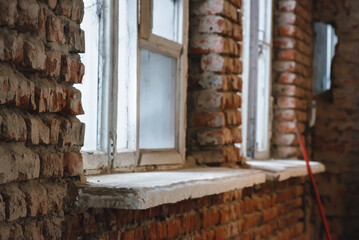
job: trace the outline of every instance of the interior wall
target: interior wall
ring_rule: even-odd
[[[338,37],[338,43],[333,61],[331,78],[332,84],[330,90],[317,96],[317,120],[315,125],[314,152],[314,160],[322,162],[326,165],[327,172],[318,179],[318,186],[334,239],[359,239],[359,233],[358,229],[359,223],[359,180],[359,116],[358,112],[359,106],[359,98],[357,92],[359,88],[358,56],[359,50],[358,44],[359,36],[359,14],[359,2],[354,0],[315,0],[314,21],[332,24]],[[319,215],[313,223],[319,229]]]

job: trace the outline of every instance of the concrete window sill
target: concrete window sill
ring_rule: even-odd
[[[117,174],[94,176],[87,177],[87,184],[80,188],[77,203],[79,207],[90,208],[107,208],[130,209],[146,209],[168,203],[172,203],[191,198],[199,198],[207,195],[211,195],[252,186],[256,184],[260,184],[265,182],[265,176],[264,172],[259,170],[245,169],[213,168],[191,168],[187,169],[169,171],[149,172]]]
[[[308,175],[306,164],[305,160],[251,160],[246,162],[252,169],[256,169],[261,170],[265,172],[267,181],[283,181],[290,178],[295,177],[299,177]],[[321,173],[325,171],[325,167],[322,163],[318,162],[311,161],[310,164],[313,174]]]
[[[87,177],[87,183],[80,187],[77,202],[78,206],[82,208],[107,208],[130,209],[146,209],[160,205],[169,203],[173,203],[192,198],[198,198],[209,195],[217,194],[237,189],[248,187],[268,181],[276,180],[281,181],[294,177],[307,176],[307,171],[306,166],[304,161],[292,160],[274,160],[256,161],[247,161],[247,163],[252,169],[207,168],[193,168],[167,171],[128,173],[114,174],[94,176]],[[311,162],[313,173],[325,172],[325,168],[323,164],[316,162]]]

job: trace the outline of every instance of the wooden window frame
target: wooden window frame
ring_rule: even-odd
[[[153,4],[152,0],[139,0],[134,3],[129,0],[120,0],[125,1],[129,4],[137,4],[137,27],[138,31],[137,44],[137,79],[133,80],[137,90],[136,97],[136,149],[120,151],[118,151],[116,145],[117,141],[118,81],[118,66],[119,58],[118,54],[119,34],[119,0],[103,0],[103,5],[101,11],[100,26],[100,34],[102,37],[99,44],[100,57],[98,93],[99,91],[98,108],[97,147],[99,150],[88,152],[83,152],[84,160],[89,169],[85,169],[85,174],[91,174],[132,171],[141,170],[153,167],[170,168],[182,166],[185,160],[185,143],[186,109],[187,72],[188,20],[188,13],[189,5],[188,0],[176,0],[179,7],[178,12],[178,21],[181,21],[181,26],[178,30],[179,43],[165,39],[152,33],[152,20]],[[143,150],[139,148],[139,110],[141,106],[139,102],[140,76],[140,52],[141,48],[177,59],[176,94],[176,112],[175,110],[176,128],[176,147],[173,149],[159,149]]]

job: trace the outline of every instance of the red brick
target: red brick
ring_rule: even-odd
[[[44,45],[39,41],[38,40],[34,40],[32,41],[25,41],[24,44],[24,56],[22,64],[25,69],[29,71],[37,70],[40,71],[44,71],[46,68],[46,57]]]
[[[173,238],[181,234],[182,234],[183,230],[182,223],[181,225],[181,220],[177,218],[171,220],[166,223],[167,224],[167,228],[168,238]]]
[[[50,42],[56,42],[62,44],[64,44],[66,40],[65,38],[64,29],[64,25],[60,18],[59,18],[55,16],[49,16],[47,20],[46,29],[46,33],[47,41]]]
[[[191,233],[195,231],[200,229],[201,227],[201,219],[199,214],[193,214],[195,215],[191,215],[183,216],[182,220],[182,224],[185,232],[186,234]]]
[[[67,56],[63,56],[62,58],[61,73],[61,77],[62,81],[68,82],[71,83],[81,83],[84,75],[84,66],[81,62],[80,57],[77,55],[71,55]]]
[[[204,35],[200,35],[198,34],[191,37],[189,52],[192,54],[218,53],[221,53],[234,55],[238,56],[239,54],[239,49],[237,44],[234,40],[230,38],[226,38],[221,36],[208,34]]]
[[[192,3],[190,11],[190,14],[193,15],[199,16],[200,15],[220,15],[225,16],[235,21],[236,22],[239,20],[237,12],[237,8],[235,7],[229,2],[225,0],[220,0],[210,1],[206,0],[208,1],[194,2]]]
[[[41,163],[40,176],[43,178],[61,178],[63,175],[63,154],[61,153],[42,153],[38,156],[40,156]]]
[[[221,127],[225,125],[225,116],[223,112],[196,112],[194,113],[193,113],[191,118],[190,125],[194,127]]]
[[[25,117],[28,133],[28,138],[27,136],[28,143],[30,143],[34,145],[45,144],[49,144],[50,142],[50,130],[42,121],[39,117],[35,116],[28,115]]]
[[[39,177],[40,167],[40,161],[38,155],[34,153],[31,149],[25,147],[24,143],[0,143],[0,156],[2,156],[2,166],[0,169],[0,184],[9,183],[9,182],[27,180],[34,179]]]
[[[52,52],[46,52],[47,57],[46,66],[46,71],[48,75],[52,77],[56,77],[60,75],[61,65],[61,54],[60,52],[56,52],[50,51]]]
[[[62,112],[63,114],[65,113],[69,115],[76,115],[83,114],[84,112],[82,107],[81,98],[81,92],[78,90],[74,88],[68,88],[66,91],[66,97],[67,95],[66,102],[66,106],[63,110]]]
[[[202,215],[202,219],[203,225],[204,228],[211,227],[219,223],[220,219],[220,215],[219,210],[215,209],[205,211]]]
[[[66,153],[65,152],[63,162],[64,160],[64,169],[66,174],[70,176],[81,175],[82,175],[83,169],[83,163],[82,154],[80,153]]]
[[[307,110],[307,101],[302,99],[291,97],[278,97],[277,104],[278,107],[282,109],[291,109],[305,110],[303,111]]]

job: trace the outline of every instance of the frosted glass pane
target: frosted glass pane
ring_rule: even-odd
[[[118,151],[131,149],[135,151],[137,142],[136,139],[136,133],[137,123],[136,119],[137,111],[137,103],[136,105],[137,97],[137,1],[129,0],[121,0],[119,3],[119,33],[118,56],[118,83],[117,126],[117,149]]]
[[[86,124],[85,131],[85,136],[84,147],[81,149],[86,151],[97,150],[97,113],[98,107],[97,103],[98,95],[98,49],[99,27],[99,19],[97,15],[97,0],[84,1],[85,5],[85,10],[84,19],[80,27],[85,31],[86,53],[81,55],[81,59],[85,67],[85,74],[83,84],[76,86],[82,93],[82,102],[85,114],[77,117]]]
[[[173,41],[177,41],[177,34],[178,30],[177,25],[178,22],[177,3],[178,0],[153,0],[153,27],[152,32],[156,35],[160,36]]]
[[[176,96],[175,91],[176,59],[152,52],[141,48],[141,66],[140,89],[140,136],[139,143],[141,149],[158,149],[175,148],[175,124]]]

